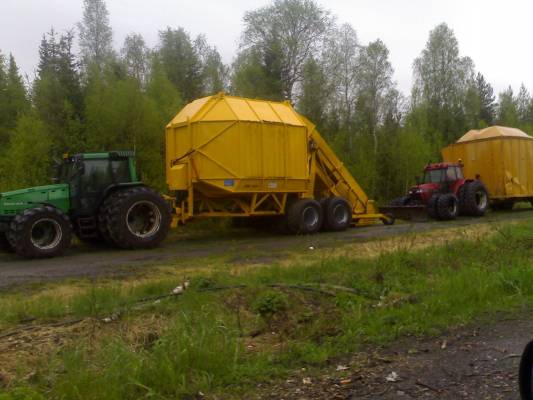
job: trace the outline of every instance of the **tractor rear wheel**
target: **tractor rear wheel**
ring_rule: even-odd
[[[300,199],[289,205],[287,212],[287,227],[290,232],[294,234],[313,234],[318,232],[322,226],[323,218],[323,211],[319,203],[313,199]]]
[[[482,182],[478,180],[474,180],[465,184],[464,195],[464,209],[466,215],[477,216],[483,216],[485,213],[489,205],[489,197],[488,192],[485,186]]]
[[[324,218],[324,229],[331,231],[345,231],[349,226],[352,219],[352,209],[348,202],[343,197],[334,197],[329,199],[323,206]]]
[[[454,194],[450,193],[440,195],[437,201],[437,213],[438,219],[443,220],[452,220],[456,218],[458,214],[459,207],[458,206],[458,199]]]
[[[440,196],[439,194],[433,194],[428,202],[427,206],[427,210],[429,217],[433,219],[437,219],[438,218],[437,207],[438,200]]]
[[[72,235],[72,226],[68,217],[58,209],[50,206],[44,206],[25,210],[23,213],[17,215],[13,220],[10,225],[7,237],[11,246],[16,253],[22,256],[30,258],[45,258],[57,256],[70,246]]]
[[[137,187],[119,191],[111,195],[107,202],[107,209],[104,216],[105,226],[104,232],[108,233],[113,243],[122,248],[134,249],[139,248],[152,248],[158,245],[166,236],[169,230],[171,221],[171,214],[170,207],[160,194],[147,187]]]

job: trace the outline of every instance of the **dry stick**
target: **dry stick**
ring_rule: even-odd
[[[73,325],[81,322],[85,319],[72,319],[64,321],[47,324],[34,325],[23,327],[13,330],[7,332],[0,335],[0,339],[16,335],[25,331],[32,331],[36,330],[40,328],[49,327],[56,327]]]

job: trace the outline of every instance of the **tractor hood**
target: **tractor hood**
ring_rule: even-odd
[[[59,209],[64,212],[68,212],[70,207],[69,194],[69,184],[54,184],[22,189],[0,193],[0,216],[13,216],[19,213],[23,210],[41,205],[51,205]]]

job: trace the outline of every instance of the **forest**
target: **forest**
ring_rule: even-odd
[[[425,46],[413,63],[413,84],[410,93],[401,93],[397,88],[387,46],[379,39],[369,43],[360,43],[355,26],[340,23],[337,17],[315,0],[274,0],[267,6],[247,11],[242,18],[244,27],[237,52],[230,64],[225,64],[216,48],[202,35],[193,38],[183,27],[162,27],[157,45],[150,49],[141,35],[133,33],[126,37],[121,49],[113,48],[113,32],[105,0],[83,0],[83,19],[68,31],[58,32],[53,29],[43,34],[38,51],[40,58],[33,77],[23,77],[9,49],[0,49],[0,191],[48,183],[54,174],[54,166],[64,153],[107,150],[136,150],[142,180],[158,189],[164,190],[164,126],[183,105],[197,98],[222,91],[239,96],[290,101],[298,111],[314,122],[369,195],[383,202],[404,192],[427,161],[438,161],[441,146],[452,142],[469,130],[497,124],[533,131],[533,100],[524,84],[515,95],[511,87],[496,95],[491,85],[468,56],[462,54],[452,28],[443,23],[431,29]]]

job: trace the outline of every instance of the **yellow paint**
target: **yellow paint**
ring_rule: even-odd
[[[355,224],[366,224],[385,217],[377,212],[375,206],[317,131],[312,123],[296,112],[288,102],[276,102],[227,96],[222,93],[194,101],[183,108],[166,127],[166,176],[169,190],[182,194],[182,201],[175,206],[176,219],[181,223],[192,217],[265,215],[279,215],[284,213],[287,198],[318,198],[330,196],[341,196],[347,199],[352,205]]]
[[[473,179],[479,177],[487,187],[491,198],[496,199],[533,198],[533,138],[518,129],[495,126],[478,131],[470,131],[455,143],[442,150],[443,160],[449,162],[456,162],[460,159],[464,164],[465,177]]]

